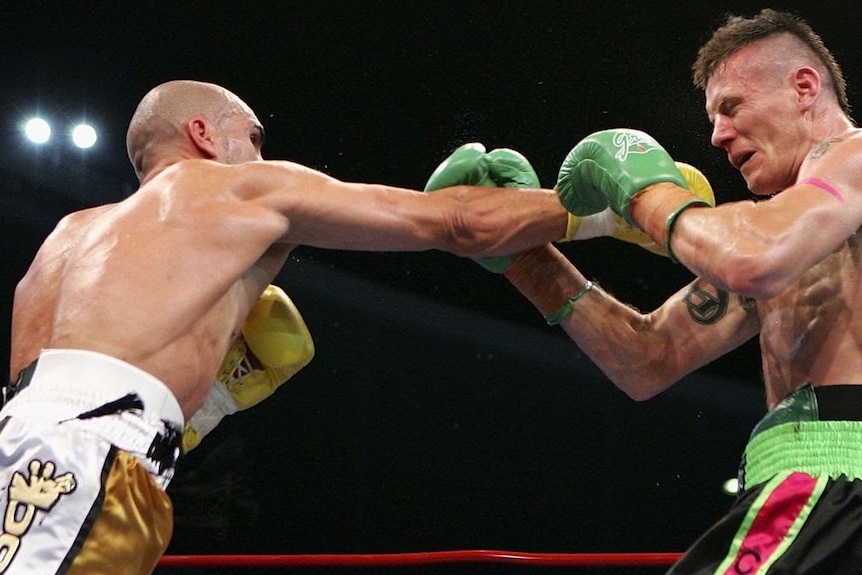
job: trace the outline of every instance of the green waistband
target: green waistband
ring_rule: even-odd
[[[745,486],[749,487],[761,483],[782,472],[799,471],[814,476],[825,476],[837,478],[843,475],[849,480],[862,479],[862,421],[803,421],[779,423],[757,431],[746,446],[742,472]]]
[[[819,420],[819,412],[815,390],[811,383],[799,388],[779,403],[763,417],[750,434],[752,438],[758,434],[773,427],[789,422],[814,421]]]

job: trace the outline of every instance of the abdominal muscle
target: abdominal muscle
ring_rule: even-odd
[[[797,282],[778,296],[769,300],[759,301],[757,307],[761,323],[760,342],[768,408],[772,408],[782,399],[803,385],[862,384],[862,318],[857,311],[862,293],[862,250],[859,242],[854,236],[839,249],[801,276]]]

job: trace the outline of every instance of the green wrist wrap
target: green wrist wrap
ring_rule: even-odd
[[[673,253],[671,249],[671,235],[674,224],[683,211],[694,205],[701,205],[709,207],[713,206],[706,200],[699,198],[694,198],[678,206],[668,217],[665,224],[665,241],[664,245],[665,251],[669,258],[674,263],[678,263],[678,261]]]
[[[545,320],[549,326],[555,326],[562,322],[572,311],[574,303],[583,297],[592,289],[593,285],[592,281],[587,281],[581,289],[566,300],[562,306],[553,313],[546,317]]]
[[[433,171],[423,190],[429,192],[443,188],[458,185],[471,185],[491,187],[541,188],[540,183],[534,169],[523,155],[511,149],[501,148],[487,152],[481,143],[469,143],[459,147]],[[482,267],[494,273],[502,274],[516,257],[515,255],[470,258]]]

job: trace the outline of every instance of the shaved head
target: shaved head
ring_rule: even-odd
[[[176,145],[184,139],[188,122],[195,117],[203,117],[216,125],[220,125],[228,118],[239,114],[254,115],[250,108],[237,96],[228,90],[215,84],[189,80],[177,80],[167,82],[157,86],[148,92],[140,102],[129,124],[126,141],[129,158],[139,178],[148,171],[151,159],[164,150],[166,145]]]
[[[779,43],[778,49],[768,54],[768,59],[778,59],[766,72],[778,70],[777,66],[809,66],[817,71],[824,86],[833,94],[843,112],[850,118],[851,114],[846,85],[842,70],[821,39],[804,20],[791,13],[766,8],[750,18],[729,15],[725,24],[717,29],[706,43],[699,49],[697,58],[692,68],[694,85],[704,90],[713,75],[722,69],[732,55],[750,44],[763,44],[767,41],[772,40]]]

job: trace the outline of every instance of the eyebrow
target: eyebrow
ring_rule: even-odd
[[[741,101],[738,96],[726,95],[727,96],[722,96],[714,106],[712,110],[708,109],[706,111],[710,122],[714,123],[715,116],[721,114],[725,114],[732,108],[738,105]]]

